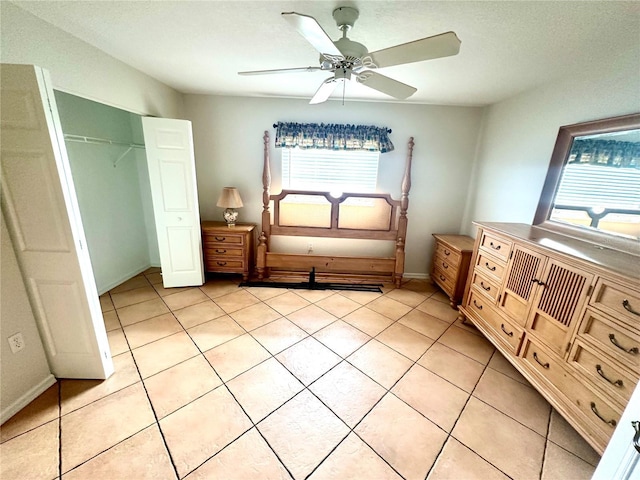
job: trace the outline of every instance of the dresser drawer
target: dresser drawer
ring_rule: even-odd
[[[244,263],[241,259],[237,259],[229,260],[222,258],[207,258],[206,266],[208,271],[242,271],[244,267]]]
[[[480,273],[485,276],[492,279],[497,283],[501,283],[504,272],[506,267],[505,263],[495,258],[480,251],[477,256],[475,268],[476,272]]]
[[[492,234],[483,232],[482,236],[480,240],[479,248],[488,251],[494,256],[506,262],[508,259],[512,246],[512,242]]]
[[[432,272],[432,278],[444,291],[447,295],[452,296],[454,295],[456,287],[456,278],[450,275],[446,272],[436,266],[435,267]]]
[[[205,232],[203,237],[205,248],[209,246],[214,246],[228,244],[243,245],[245,236],[238,234],[231,234],[215,232]]]
[[[470,294],[467,309],[474,313],[477,318],[481,318],[495,333],[496,335],[513,354],[517,355],[523,335],[523,329],[515,325],[500,314],[493,306],[490,301],[476,291],[474,287]]]
[[[615,283],[605,278],[600,277],[597,281],[594,292],[589,303],[593,308],[606,313],[619,320],[626,320],[632,325],[637,326],[640,322],[640,293],[631,289]]]
[[[486,296],[494,302],[496,301],[498,295],[499,289],[498,284],[484,276],[480,274],[476,271],[474,271],[472,279],[472,286],[474,286],[478,292]]]
[[[584,338],[591,342],[640,376],[640,336],[636,333],[629,330],[622,325],[603,315],[599,314],[587,307],[579,328],[578,333],[579,338]]]
[[[440,257],[448,263],[449,265],[457,267],[460,263],[461,257],[460,253],[453,250],[443,243],[437,242],[435,249],[435,256]]]
[[[602,389],[605,393],[623,404],[627,403],[638,381],[637,376],[616,365],[605,357],[603,353],[579,340],[574,343],[569,359],[573,368],[588,376],[593,383]]]
[[[231,257],[236,257],[243,258],[243,250],[240,248],[229,248],[223,245],[216,245],[214,248],[209,245],[205,245],[205,253],[207,258],[212,257],[220,257],[224,258]]]

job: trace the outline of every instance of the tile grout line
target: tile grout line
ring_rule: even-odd
[[[551,421],[552,411],[549,412],[549,417],[547,423],[547,431],[546,431],[544,447],[540,469],[539,477],[541,480],[544,469],[544,466],[546,461],[549,439]],[[552,410],[552,406],[551,409],[549,410]]]
[[[62,398],[61,385],[59,381],[57,381],[58,385],[58,456],[59,454],[58,463],[58,478],[61,479],[62,477],[62,414],[61,410]]]

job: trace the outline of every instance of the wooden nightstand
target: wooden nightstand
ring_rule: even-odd
[[[233,227],[228,227],[226,223],[214,221],[202,221],[201,226],[205,272],[232,273],[242,274],[243,280],[247,281],[254,265],[254,224],[237,224]]]
[[[432,234],[436,241],[432,264],[431,275],[431,280],[442,288],[449,298],[451,307],[457,310],[457,305],[461,303],[475,241],[468,236],[454,235]]]

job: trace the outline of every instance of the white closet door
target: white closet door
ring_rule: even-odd
[[[204,279],[199,209],[197,192],[191,122],[184,120],[143,117],[142,120],[156,226],[164,288],[203,285]]]
[[[85,239],[59,118],[48,72],[36,66],[3,64],[0,68],[1,80],[1,134],[2,206],[15,248],[16,254],[52,372],[57,378],[82,378],[105,379],[114,371],[103,319]]]

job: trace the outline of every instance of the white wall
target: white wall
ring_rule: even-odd
[[[0,62],[5,63],[34,64],[50,70],[54,89],[66,92],[137,113],[174,118],[180,118],[182,103],[182,95],[173,89],[124,63],[8,2],[2,1],[0,5]]]
[[[2,384],[0,390],[0,424],[4,422],[27,404],[34,398],[55,382],[55,378],[51,375],[43,347],[21,275],[12,243],[2,213],[0,225],[1,230],[0,267],[1,271],[0,324],[0,359]],[[22,333],[25,347],[14,354],[10,349],[6,339],[18,332]]]
[[[611,65],[594,66],[589,72],[576,73],[571,78],[563,79],[490,106],[487,110],[482,137],[478,147],[478,156],[462,228],[465,233],[475,234],[471,221],[492,221],[532,223],[559,128],[564,125],[628,114],[640,111],[640,42],[627,52],[612,54]]]
[[[395,151],[381,155],[378,191],[391,193],[394,198],[399,198],[408,140],[412,135],[415,140],[412,174],[412,187],[409,197],[406,273],[424,275],[428,272],[433,242],[431,233],[458,233],[462,220],[467,193],[466,189],[474,156],[482,114],[482,108],[352,102],[332,101],[311,107],[306,100],[185,95],[185,117],[193,122],[196,164],[201,215],[203,220],[221,220],[222,210],[214,205],[223,186],[235,186],[239,188],[245,207],[240,210],[241,221],[260,223],[262,208],[262,189],[263,135],[266,129],[271,136],[271,152],[273,171],[272,194],[280,191],[278,168],[281,150],[273,148],[274,130],[271,125],[279,121],[371,124],[391,128]],[[328,241],[315,239],[313,253],[322,254],[324,247],[337,254],[334,244],[327,248]],[[375,254],[370,242],[358,242],[355,246],[358,255]],[[305,245],[299,249],[306,251],[306,240],[301,240]]]

